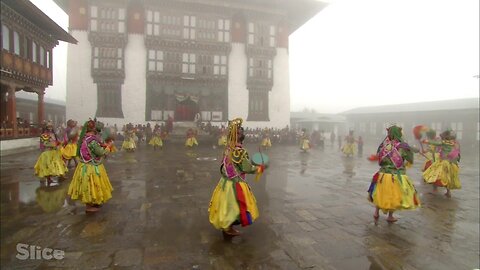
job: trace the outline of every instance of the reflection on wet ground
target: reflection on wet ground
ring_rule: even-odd
[[[114,190],[113,197],[96,215],[85,215],[84,205],[69,200],[65,195],[74,169],[69,172],[67,179],[47,188],[33,176],[33,168],[38,152],[3,157],[1,163],[1,266],[7,268],[18,267],[44,269],[55,267],[73,269],[109,268],[142,269],[470,269],[479,268],[479,163],[478,158],[463,157],[461,167],[462,190],[454,191],[451,199],[445,198],[441,189],[438,194],[431,194],[431,187],[422,184],[420,174],[421,158],[408,173],[416,183],[423,205],[418,211],[398,212],[399,222],[390,226],[382,215],[378,225],[373,222],[373,206],[368,203],[366,191],[378,165],[363,158],[344,158],[336,147],[327,147],[323,150],[316,149],[303,153],[295,146],[275,146],[266,152],[271,158],[270,167],[259,182],[249,181],[259,203],[260,217],[251,227],[241,228],[243,235],[227,241],[209,224],[207,210],[211,194],[219,178],[219,162],[222,150],[204,146],[188,150],[181,147],[168,146],[158,152],[144,146],[133,153],[119,152],[109,158],[106,165]],[[63,260],[20,260],[16,258],[18,243],[63,250],[67,253]]]

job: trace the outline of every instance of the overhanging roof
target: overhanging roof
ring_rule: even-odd
[[[287,12],[286,14],[291,24],[292,29],[290,29],[292,33],[309,20],[329,4],[325,2],[316,0],[175,0],[181,2],[189,2],[197,4],[227,6],[239,8],[241,6],[246,6],[250,5],[254,7],[262,7],[269,9],[281,8]],[[69,0],[54,0],[54,2],[68,14],[69,9],[68,4]],[[132,2],[142,2],[142,0],[126,0]],[[167,2],[172,0],[156,0],[159,2]]]
[[[2,4],[6,5],[18,13],[53,37],[54,39],[63,41],[75,44],[77,44],[77,40],[74,38],[32,3],[28,0],[2,0]]]
[[[369,114],[386,113],[410,112],[431,111],[447,111],[454,110],[479,109],[479,98],[468,98],[464,99],[444,100],[439,101],[421,102],[416,103],[400,104],[396,104],[380,106],[361,107],[346,111],[341,113],[341,115]]]

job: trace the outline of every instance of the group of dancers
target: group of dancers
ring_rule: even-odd
[[[426,159],[422,172],[422,176],[425,183],[433,185],[435,193],[438,187],[444,187],[446,190],[445,197],[451,198],[451,189],[461,189],[461,184],[459,178],[460,146],[456,139],[456,135],[454,131],[449,129],[440,134],[440,138],[436,138],[435,131],[427,128],[426,138],[420,141],[421,145],[420,149],[411,146],[403,140],[403,135],[402,128],[394,125],[387,129],[387,135],[383,142],[378,147],[375,160],[377,160],[380,168],[373,176],[368,192],[368,198],[375,206],[375,211],[373,216],[376,222],[379,218],[379,210],[388,215],[387,221],[391,223],[398,221],[392,214],[398,210],[407,210],[416,209],[421,204],[416,190],[410,178],[406,173],[407,168],[413,165],[414,153],[418,153],[425,157]],[[422,148],[425,143],[427,149]]]
[[[80,128],[76,126],[77,122],[69,119],[63,141],[58,138],[54,131],[53,124],[48,121],[40,136],[40,148],[42,151],[34,167],[35,175],[39,177],[41,180],[45,179],[47,188],[53,183],[54,177],[64,179],[71,161],[74,161],[76,167],[71,181],[67,193],[73,200],[79,200],[86,205],[86,212],[97,212],[101,206],[111,198],[113,189],[103,163],[108,154],[115,151],[113,140],[113,133],[104,127],[103,123],[95,120],[89,120]]]
[[[368,198],[375,205],[374,218],[377,222],[381,211],[389,216],[385,219],[391,223],[398,221],[393,215],[395,211],[416,209],[421,203],[416,189],[407,173],[407,169],[413,162],[414,153],[419,153],[427,159],[423,168],[423,178],[425,182],[434,186],[434,192],[439,187],[446,188],[446,196],[451,197],[451,189],[461,189],[459,177],[460,148],[453,130],[445,130],[438,139],[432,130],[428,130],[426,138],[420,142],[429,147],[417,149],[404,141],[402,128],[393,124],[387,130],[387,135],[378,148],[375,156],[380,168],[373,176],[368,192]],[[115,150],[112,136],[100,121],[92,120],[86,121],[80,130],[74,120],[69,120],[63,140],[59,139],[55,133],[51,121],[46,125],[40,137],[42,151],[34,167],[36,176],[46,179],[48,185],[55,176],[64,177],[72,160],[76,163],[76,167],[67,194],[74,200],[79,200],[86,205],[85,211],[89,213],[99,211],[100,207],[111,198],[113,189],[103,163],[106,157]],[[268,164],[252,162],[247,151],[243,146],[245,136],[241,117],[228,122],[228,127],[222,129],[218,144],[224,146],[223,158],[220,167],[221,177],[212,194],[208,210],[210,223],[227,237],[239,236],[240,232],[233,227],[237,225],[247,226],[253,223],[260,215],[253,192],[246,180],[246,174],[262,175]],[[134,134],[133,129],[127,128],[122,148],[129,149],[135,148]],[[159,129],[155,129],[153,137],[149,143],[154,146],[162,146],[162,139],[165,135]],[[308,151],[310,145],[308,133],[303,129],[300,144],[301,151]],[[196,141],[194,131],[188,131],[186,144],[195,145]],[[262,145],[269,147],[268,136],[265,136]]]

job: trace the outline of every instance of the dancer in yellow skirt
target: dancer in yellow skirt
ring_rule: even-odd
[[[356,142],[353,133],[355,132],[352,130],[350,130],[348,135],[345,138],[345,143],[342,148],[342,152],[343,152],[345,156],[349,157],[353,157],[356,152]]]
[[[306,128],[302,129],[302,132],[300,136],[300,149],[305,152],[310,149],[310,143],[308,134]]]
[[[450,189],[461,189],[461,184],[458,176],[459,172],[459,168],[458,164],[460,161],[460,147],[457,141],[455,132],[451,130],[447,130],[440,134],[441,141],[434,141],[424,140],[424,143],[428,143],[428,144],[439,148],[439,156],[423,173],[424,181],[435,186],[445,187],[447,191],[446,190],[445,197],[451,197]]]
[[[263,133],[263,139],[261,145],[263,147],[266,149],[270,148],[272,145],[270,136],[269,132],[270,131],[266,128]]]
[[[135,132],[132,125],[128,124],[124,133],[124,140],[122,145],[122,149],[131,152],[135,151],[136,147],[135,136],[136,138]]]
[[[63,147],[59,150],[61,150],[62,156],[65,161],[68,168],[70,168],[71,161],[73,160],[75,164],[76,167],[78,163],[76,158],[77,150],[78,135],[78,130],[76,127],[78,122],[71,119],[67,121],[67,127],[65,130],[64,136]]]
[[[250,187],[246,181],[246,174],[262,173],[265,167],[252,165],[247,152],[242,146],[244,137],[241,117],[230,121],[228,128],[229,133],[228,138],[228,143],[225,150],[221,168],[221,178],[212,195],[209,207],[209,222],[217,229],[222,230],[224,235],[233,236],[237,236],[241,233],[233,228],[234,225],[238,225],[247,226],[251,224],[258,218],[259,214],[255,198]]]
[[[101,206],[112,197],[111,193],[113,189],[103,163],[104,160],[109,151],[98,135],[103,127],[103,124],[94,120],[90,120],[85,123],[80,136],[78,150],[78,155],[80,159],[80,163],[78,164],[74,173],[73,178],[68,189],[68,195],[70,195],[72,200],[81,200],[86,206],[86,212],[97,212]]]
[[[197,134],[196,130],[189,128],[186,135],[187,137],[185,144],[186,147],[189,147],[198,146],[198,143],[196,138]]]
[[[373,177],[370,187],[368,191],[369,195],[369,199],[376,207],[374,215],[375,222],[379,217],[380,208],[384,213],[388,213],[387,221],[392,223],[398,221],[393,215],[395,210],[412,209],[417,208],[420,204],[415,187],[410,179],[406,174],[406,167],[409,163],[413,165],[413,153],[415,150],[402,140],[402,128],[394,125],[387,129],[388,135],[378,148],[377,155],[380,169]]]
[[[42,151],[34,167],[35,175],[39,177],[43,180],[45,178],[49,186],[52,182],[52,177],[62,177],[66,174],[68,170],[62,158],[61,153],[59,149],[60,142],[58,140],[53,128],[53,123],[49,121],[40,136],[40,147]]]
[[[149,142],[149,145],[152,145],[154,150],[158,147],[162,148],[163,147],[162,134],[162,133],[159,126],[155,127],[155,128],[153,132],[153,135]]]

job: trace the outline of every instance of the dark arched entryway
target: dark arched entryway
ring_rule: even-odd
[[[175,121],[194,121],[195,116],[199,111],[198,103],[194,102],[189,98],[184,99],[186,100],[180,101],[177,100],[175,114]]]

